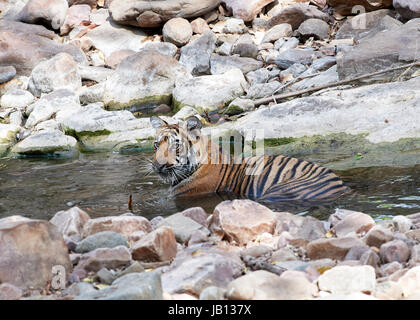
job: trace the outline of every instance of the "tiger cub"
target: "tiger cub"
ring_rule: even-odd
[[[240,163],[233,162],[230,155],[222,154],[218,145],[211,143],[207,137],[201,134],[202,123],[196,116],[189,117],[182,126],[175,124],[169,124],[161,118],[155,116],[151,118],[151,124],[156,130],[156,138],[154,142],[154,154],[152,162],[152,169],[161,176],[166,183],[171,183],[174,197],[183,197],[214,193],[229,193],[253,199],[271,202],[297,200],[328,200],[337,198],[350,190],[343,183],[341,179],[328,169],[312,163],[294,158],[278,155],[274,156],[270,155],[256,156],[244,158]]]

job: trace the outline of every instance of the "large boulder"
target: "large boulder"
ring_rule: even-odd
[[[57,38],[54,32],[48,30],[42,26],[34,25],[13,21],[8,21],[0,19],[0,66],[14,66],[18,75],[22,75],[29,76],[33,68],[40,62],[44,60],[49,59],[61,52],[65,52],[71,55],[76,62],[80,64],[87,64],[87,60],[82,50],[72,45],[59,43],[53,40]]]
[[[162,54],[152,50],[146,50],[130,56],[123,60],[118,66],[116,70],[107,80],[105,84],[104,102],[107,107],[112,110],[125,109],[132,108],[136,109],[149,108],[162,104],[170,104],[175,83],[189,79],[191,76],[185,68],[173,58]]]
[[[222,3],[224,3],[228,9],[232,11],[234,17],[244,20],[246,22],[252,21],[257,15],[257,14],[261,12],[262,8],[271,3],[275,0],[250,0],[246,1],[238,0],[222,0]]]
[[[348,15],[367,12],[385,8],[388,8],[392,6],[392,0],[381,0],[377,1],[365,0],[327,0],[327,3],[337,12],[343,15]],[[364,10],[361,12],[359,11]]]
[[[218,6],[220,1],[218,0],[209,0],[193,1],[173,0],[166,1],[156,0],[148,1],[140,0],[114,0],[109,5],[109,9],[112,19],[118,23],[148,28],[161,26],[165,22],[172,18],[177,17],[189,18],[200,16],[212,10]]]
[[[37,288],[43,288],[54,278],[53,267],[59,266],[64,273],[64,282],[71,269],[71,264],[67,247],[61,234],[57,228],[52,224],[46,221],[28,219],[20,216],[12,216],[0,220],[0,283],[9,283],[24,289],[30,286]]]
[[[35,24],[44,24],[49,27],[53,29],[58,30],[63,24],[65,20],[68,7],[68,3],[67,0],[29,0],[25,6],[19,14],[19,20],[26,23]]]

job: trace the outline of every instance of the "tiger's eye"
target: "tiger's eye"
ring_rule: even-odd
[[[159,147],[159,144],[156,140],[153,145],[153,146],[156,151]]]

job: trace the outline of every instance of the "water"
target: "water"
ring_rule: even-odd
[[[128,212],[129,194],[133,196],[133,213],[150,218],[159,215],[166,216],[193,206],[201,206],[210,214],[218,203],[229,196],[212,196],[174,201],[169,194],[169,187],[161,182],[155,174],[145,175],[149,169],[146,159],[153,155],[150,151],[124,154],[100,153],[82,154],[76,159],[0,159],[0,218],[12,215],[21,215],[32,218],[49,219],[59,210],[64,210],[76,205],[88,212],[91,217],[97,217],[122,214]],[[324,220],[337,208],[345,208],[365,212],[378,219],[400,214],[404,215],[420,212],[420,165],[402,168],[392,167],[377,167],[354,169],[338,173],[349,187],[355,190],[352,194],[332,203],[316,204],[297,204],[293,207],[285,207],[281,204],[268,205],[276,210],[287,210],[300,215],[311,215]]]

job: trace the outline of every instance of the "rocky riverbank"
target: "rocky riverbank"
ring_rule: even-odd
[[[276,151],[309,158],[307,153],[293,151],[300,145],[312,145],[310,154],[318,152],[333,155],[340,149],[340,157],[324,159],[327,167],[343,169],[360,166],[383,165],[413,165],[419,163],[420,131],[418,113],[420,100],[418,67],[389,72],[343,86],[335,86],[306,96],[260,104],[256,103],[258,99],[324,85],[416,61],[419,55],[418,49],[420,8],[415,4],[404,0],[384,1],[381,6],[372,6],[365,0],[347,2],[331,0],[303,1],[260,0],[244,2],[233,0],[211,0],[185,3],[181,1],[157,2],[152,4],[148,1],[71,1],[19,0],[0,4],[0,30],[2,50],[0,54],[0,152],[3,156],[50,155],[76,156],[79,151],[119,151],[127,149],[150,147],[154,133],[147,116],[154,113],[165,116],[168,121],[181,121],[190,115],[199,114],[208,132],[216,127],[225,135],[244,133],[244,129],[266,128],[265,139],[278,141]],[[351,9],[359,4],[367,11],[352,18]],[[322,151],[316,145],[318,140],[323,140]]]
[[[157,216],[151,220],[130,214],[91,219],[87,213],[77,207],[58,212],[50,221],[34,220],[14,215],[0,220],[0,299],[214,299],[218,300],[285,299],[420,299],[420,213],[407,216],[396,216],[391,220],[374,221],[370,216],[360,212],[339,209],[324,222],[309,216],[298,216],[285,212],[274,212],[266,207],[250,200],[234,200],[221,202],[209,216],[200,206],[166,217]]]

